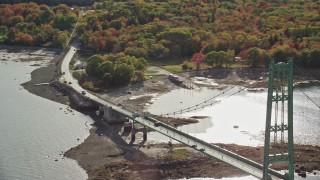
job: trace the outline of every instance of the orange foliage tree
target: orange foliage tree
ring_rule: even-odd
[[[200,52],[201,53],[195,53],[192,57],[192,61],[196,64],[197,68],[198,71],[199,69],[201,64],[205,61],[206,57],[205,55]]]

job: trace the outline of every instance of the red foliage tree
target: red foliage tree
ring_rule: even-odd
[[[204,54],[200,53],[195,53],[192,57],[192,61],[196,64],[197,68],[197,70],[199,70],[200,64],[201,64],[205,61],[206,57]]]

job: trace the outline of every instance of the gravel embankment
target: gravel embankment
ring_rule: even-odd
[[[57,88],[49,84],[39,85],[36,84],[46,83],[50,83],[57,80],[60,76],[58,63],[63,55],[61,54],[56,56],[55,56],[46,67],[41,67],[31,72],[31,80],[22,84],[23,87],[31,93],[44,98],[57,102],[64,104],[68,104],[69,101],[68,96]]]

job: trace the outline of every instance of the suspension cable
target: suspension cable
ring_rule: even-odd
[[[315,79],[311,73],[307,73],[309,74],[312,76],[308,76],[306,73],[306,71],[305,73],[302,69],[302,67],[297,64],[293,63],[296,68],[307,78],[313,79],[316,80],[318,79]]]
[[[303,91],[300,89],[298,90],[303,93],[311,102],[319,108],[320,108],[320,105],[319,105],[311,98]]]
[[[231,88],[227,89],[227,90],[220,93],[202,102],[186,108],[172,112],[173,113],[165,113],[160,115],[160,116],[165,115],[173,115],[177,113],[185,112],[186,111],[190,111],[192,108],[197,107],[196,109],[198,109],[198,107],[199,107],[203,104],[204,104],[203,107],[206,106],[211,105],[215,103],[217,103],[217,101],[213,102],[210,103],[210,101],[224,94],[232,89],[236,87],[237,86],[232,86]],[[205,105],[206,104],[208,105]]]
[[[233,86],[233,87],[213,97],[207,100],[195,105],[191,106],[187,108],[183,109],[170,113],[161,114],[160,116],[165,116],[178,114],[182,114],[182,113],[194,111],[205,107],[210,106],[219,102],[221,102],[221,100],[212,102],[211,100],[214,99],[214,98],[226,93],[227,92],[234,88],[236,86]],[[239,90],[226,97],[225,98],[225,99],[230,97],[246,89],[247,88],[243,88]]]
[[[319,105],[310,97],[303,91],[299,88],[298,88],[300,92],[301,92],[315,105],[319,108],[320,108],[320,105]],[[308,77],[304,71],[300,68],[299,67],[298,65],[294,63],[295,67],[297,67],[300,72],[304,74],[304,76],[308,78]],[[311,76],[311,79],[317,80],[316,79]]]

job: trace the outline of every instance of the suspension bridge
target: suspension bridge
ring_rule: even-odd
[[[135,128],[135,124],[140,124],[144,127],[143,134],[144,141],[147,139],[147,128],[152,129],[166,136],[190,147],[198,151],[218,159],[261,179],[293,179],[293,148],[292,125],[292,91],[293,87],[292,76],[292,60],[287,63],[283,63],[277,64],[271,63],[269,75],[268,104],[266,122],[266,129],[264,161],[263,165],[215,145],[206,142],[190,135],[147,115],[143,116],[118,104],[102,99],[99,97],[90,93],[86,93],[85,96],[100,105],[101,109],[104,113],[104,118],[114,118],[119,119],[126,118],[132,120],[132,126],[131,135],[134,141],[136,132]],[[73,78],[69,71],[69,63],[77,48],[71,45],[69,52],[66,55],[61,66],[61,71],[66,73],[62,76],[66,81],[75,83],[67,84],[70,86],[76,91],[81,94],[84,90]],[[174,115],[180,113],[192,111],[206,106],[210,106],[220,101],[214,101],[217,97],[229,91],[235,87],[232,87],[219,94],[202,102],[177,111],[168,113],[162,115]],[[269,165],[278,161],[288,161],[289,167],[289,172],[285,174],[269,168]],[[275,110],[274,114],[278,117],[278,102],[280,102],[282,107],[281,121],[271,125],[275,121],[271,119],[273,105],[275,102]],[[278,150],[278,154],[274,153],[269,154],[269,148],[271,144],[274,148],[279,140],[282,148]],[[283,109],[285,101],[288,101],[288,120],[284,121]],[[286,130],[289,136],[288,142],[289,146],[284,147],[285,140],[283,135]],[[231,96],[244,90],[243,88],[229,95]],[[281,133],[280,140],[277,139],[277,132]],[[274,142],[272,142],[270,136],[273,132]]]

